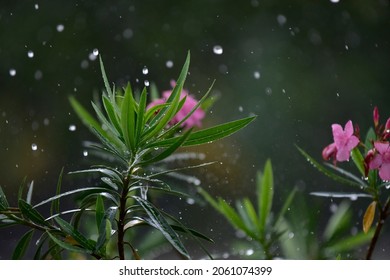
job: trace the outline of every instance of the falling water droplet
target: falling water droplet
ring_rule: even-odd
[[[94,51],[92,52],[94,56],[98,56],[99,54],[99,50],[96,48],[92,50]]]
[[[15,76],[16,74],[16,70],[12,68],[12,69],[9,70],[9,72],[10,76]]]
[[[34,5],[35,10],[38,10],[39,9],[39,5],[37,4]]]
[[[37,144],[33,143],[31,146],[31,149],[34,151],[36,151],[38,148]]]
[[[166,67],[168,68],[172,68],[174,64],[173,65],[173,61],[169,60],[166,62]]]
[[[222,46],[218,45],[215,45],[213,48],[213,52],[218,55],[219,55],[223,54],[223,50]]]
[[[339,3],[341,1],[339,0],[330,0],[330,2],[335,3]]]
[[[239,112],[243,112],[243,107],[241,106],[238,107]]]
[[[195,200],[192,198],[187,198],[186,202],[190,205],[191,205],[195,204]]]
[[[56,27],[57,32],[63,32],[64,30],[64,25],[62,24],[58,24]]]
[[[254,78],[256,79],[260,79],[261,75],[259,71],[255,71],[253,74]]]
[[[30,49],[27,53],[27,55],[29,58],[33,58],[34,56],[34,52],[31,50]]]
[[[142,70],[142,73],[145,75],[147,75],[149,72],[148,68],[145,66],[144,67]]]
[[[86,150],[83,151],[83,156],[86,156],[84,157],[88,156],[88,151]]]
[[[68,127],[69,131],[73,131],[71,132],[76,131],[76,125],[72,124],[68,126],[70,127],[69,128]]]
[[[280,26],[283,26],[287,21],[286,15],[285,17],[283,14],[279,14],[277,17],[277,21]]]
[[[147,79],[146,81],[145,79],[144,84],[147,88],[148,87],[150,83]]]

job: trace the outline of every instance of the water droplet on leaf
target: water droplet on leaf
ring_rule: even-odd
[[[142,73],[145,75],[147,75],[149,72],[148,68],[145,66],[144,67],[142,70]]]

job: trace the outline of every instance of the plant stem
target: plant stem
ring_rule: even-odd
[[[374,235],[372,239],[366,255],[366,258],[367,260],[371,259],[373,253],[378,239],[384,223],[388,215],[388,213],[387,213],[390,207],[390,197],[389,197],[386,202],[386,203],[383,208],[380,208],[379,219],[377,223]]]
[[[124,247],[125,243],[124,242],[124,230],[125,222],[126,210],[126,206],[128,191],[129,180],[129,176],[126,176],[123,181],[123,187],[121,196],[120,201],[119,209],[118,230],[118,235],[117,246],[120,260],[125,260],[125,254]]]

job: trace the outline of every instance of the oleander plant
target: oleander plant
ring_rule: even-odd
[[[97,138],[98,142],[87,144],[101,162],[87,169],[69,172],[69,176],[81,176],[80,180],[88,181],[91,185],[64,192],[61,189],[64,170],[60,174],[55,195],[37,204],[32,204],[33,184],[23,183],[20,187],[16,206],[11,206],[0,186],[0,227],[23,226],[29,228],[16,245],[12,258],[17,259],[23,258],[28,250],[33,251],[33,259],[91,258],[100,259],[141,259],[146,258],[140,252],[141,247],[155,247],[162,242],[169,244],[177,254],[179,258],[190,259],[190,254],[183,241],[182,235],[187,239],[193,239],[204,249],[202,242],[212,242],[210,238],[188,226],[176,216],[168,213],[153,201],[154,197],[164,195],[188,199],[192,194],[171,187],[165,178],[170,175],[174,175],[178,178],[193,178],[183,171],[205,167],[214,162],[202,162],[197,164],[170,168],[166,162],[179,158],[186,158],[185,150],[179,153],[180,148],[210,143],[237,132],[252,122],[256,117],[252,116],[207,128],[200,128],[205,114],[205,106],[210,103],[211,87],[199,102],[183,88],[190,64],[189,52],[182,70],[171,91],[165,92],[159,98],[154,91],[150,95],[146,87],[140,93],[134,92],[129,84],[122,89],[117,89],[109,83],[101,58],[100,63],[105,89],[102,94],[100,102],[92,102],[96,118],[73,96],[69,98],[72,107],[81,120]],[[70,209],[62,209],[59,202],[66,197],[75,197],[77,207]],[[42,210],[45,206],[50,208],[50,215],[45,217]],[[133,233],[140,227],[143,239]],[[37,242],[32,242],[34,236],[38,235]]]
[[[350,119],[343,128],[340,124],[332,124],[333,142],[324,148],[322,152],[322,156],[325,161],[332,160],[332,164],[329,163],[321,164],[303,150],[298,148],[304,157],[317,169],[337,182],[344,184],[354,189],[354,191],[349,193],[335,192],[314,192],[313,194],[319,196],[340,198],[345,197],[354,200],[360,198],[369,200],[367,207],[364,211],[362,222],[362,231],[366,235],[366,239],[370,240],[366,255],[366,259],[371,259],[386,220],[390,214],[390,196],[389,192],[390,170],[390,119],[389,117],[384,125],[380,123],[379,109],[376,106],[373,111],[373,127],[370,127],[364,138],[362,138],[359,126],[353,124]],[[341,162],[348,162],[351,158],[357,173],[352,172],[337,165]]]

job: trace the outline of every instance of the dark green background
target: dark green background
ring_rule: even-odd
[[[35,203],[53,194],[58,174],[64,165],[67,172],[87,165],[81,142],[92,138],[73,113],[68,101],[68,95],[74,95],[87,106],[94,95],[99,94],[103,86],[98,61],[88,58],[94,49],[98,49],[103,58],[109,79],[119,87],[130,81],[134,88],[141,89],[145,80],[155,83],[160,90],[170,89],[169,81],[177,77],[185,58],[187,51],[191,50],[191,65],[186,87],[199,99],[215,78],[214,93],[220,96],[205,122],[207,126],[253,114],[259,115],[256,122],[232,137],[211,145],[196,149],[207,154],[207,159],[223,161],[221,168],[212,168],[200,179],[212,194],[233,198],[253,195],[255,174],[268,158],[272,159],[276,180],[275,200],[277,205],[294,185],[300,186],[302,196],[312,190],[321,191],[342,189],[352,191],[335,184],[309,166],[293,145],[297,144],[320,160],[322,148],[332,141],[330,125],[334,122],[344,124],[351,118],[364,133],[371,124],[373,107],[378,104],[383,123],[389,115],[390,65],[390,5],[388,0],[363,0],[332,2],[328,0],[314,1],[280,1],[254,0],[232,1],[215,0],[203,1],[12,1],[2,0],[0,7],[0,183],[11,201],[15,199],[18,186],[24,176],[35,182]],[[195,205],[183,210],[183,219],[202,231],[209,233],[216,241],[211,250],[226,250],[225,236],[218,228],[228,228],[220,216],[216,215],[205,221],[199,206]],[[0,231],[0,259],[10,257],[9,249],[20,234],[16,229]],[[318,219],[330,215],[328,200],[308,197],[310,205],[324,204]],[[369,201],[357,201],[354,214],[359,229],[363,209]],[[375,257],[387,259],[390,248],[383,239]],[[223,53],[219,56],[212,51],[217,44],[223,47]],[[65,179],[65,188],[72,188],[72,180]],[[32,142],[38,145],[38,151],[31,151]],[[150,72],[146,75],[141,72],[145,65]],[[173,61],[173,68],[166,67],[167,61]],[[76,125],[76,131],[69,131],[69,125]],[[11,68],[16,70],[16,76],[9,75]],[[33,51],[34,56],[29,59],[27,51]],[[59,24],[64,26],[62,33],[57,30]],[[260,73],[260,78],[255,78],[255,72]]]

